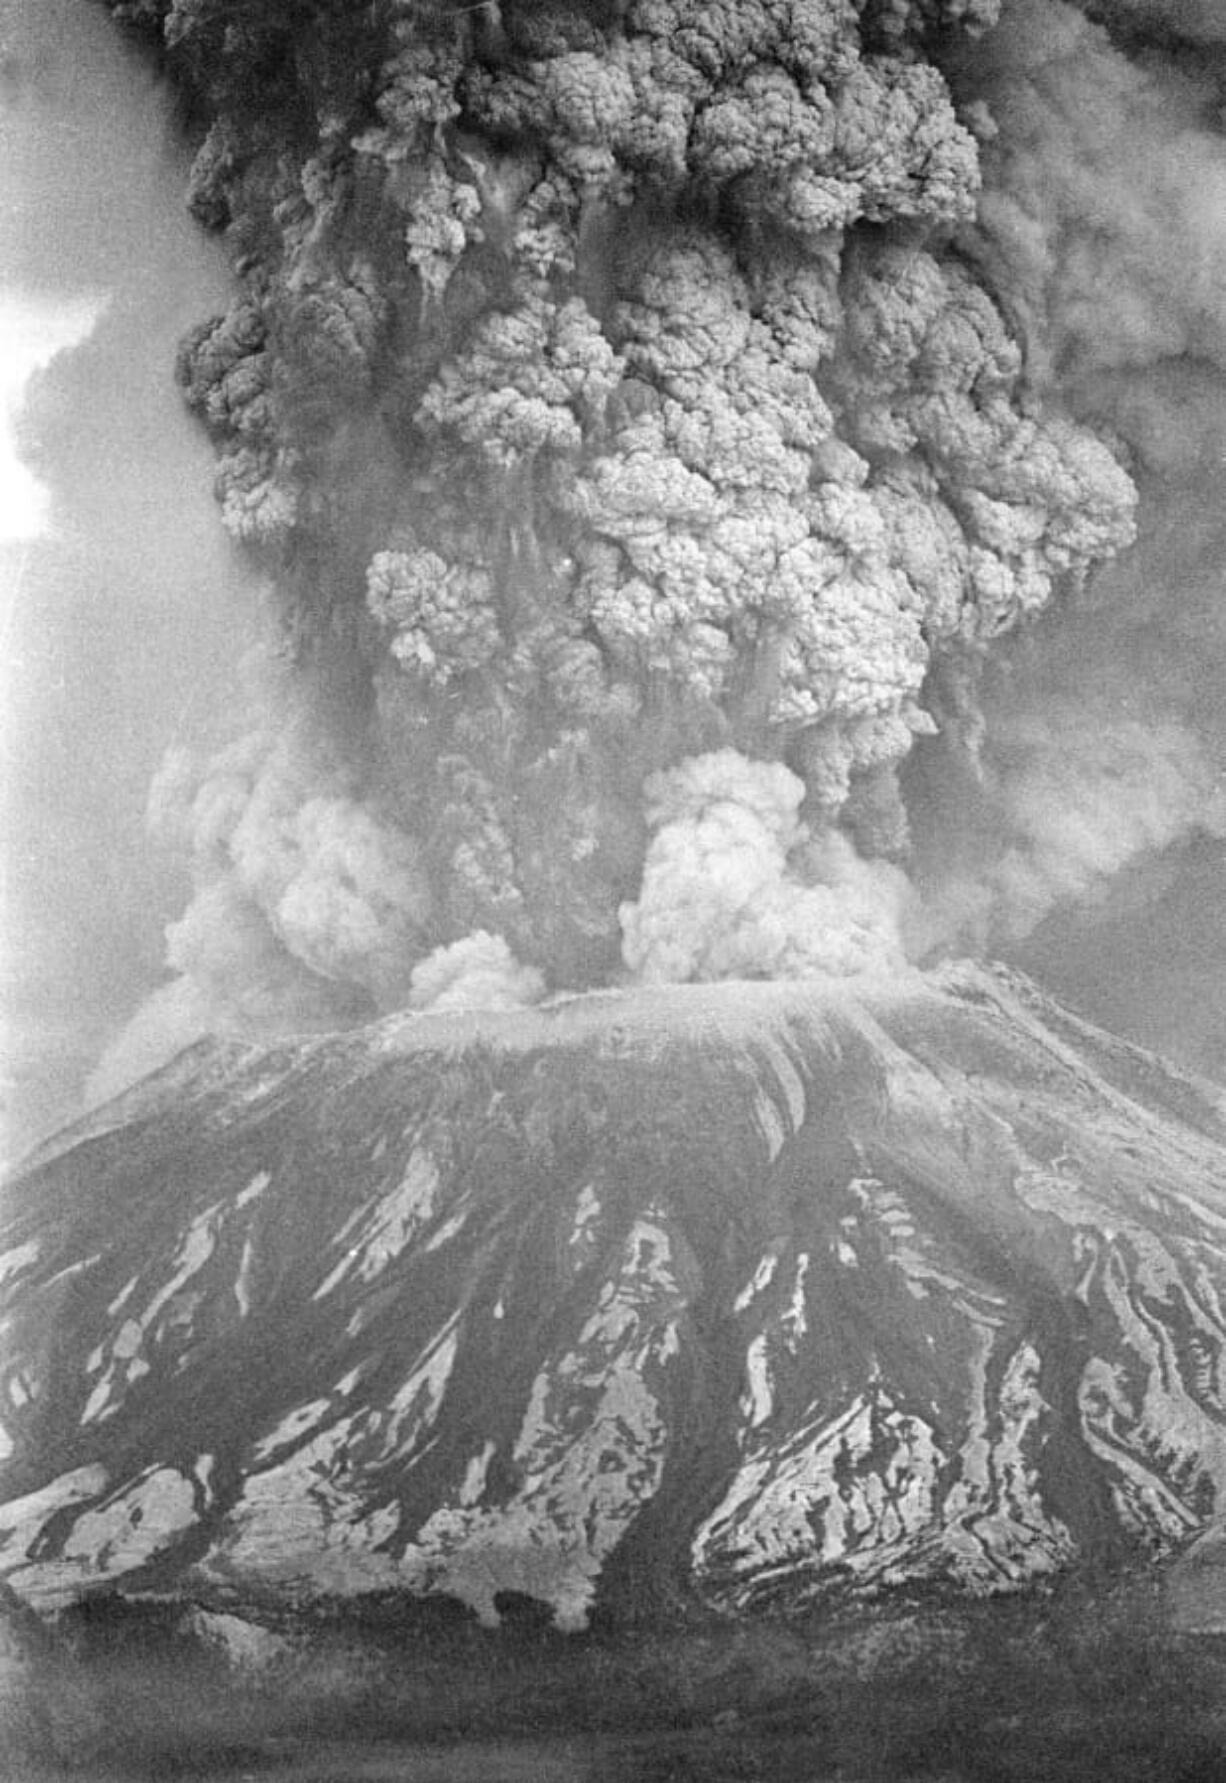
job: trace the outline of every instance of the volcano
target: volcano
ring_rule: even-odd
[[[511,1593],[545,1604],[563,1629],[611,1618],[781,1611],[864,1593],[944,1587],[981,1595],[1210,1538],[1226,1491],[1226,1095],[1077,1019],[1017,974],[960,965],[879,988],[744,984],[585,994],[525,1012],[393,1017],[363,1029],[268,1047],[208,1041],[37,1151],[7,1187],[1,1260],[3,1324],[1,1569],[11,1591],[44,1614],[102,1592],[282,1614],[403,1594],[455,1598],[492,1623]]]

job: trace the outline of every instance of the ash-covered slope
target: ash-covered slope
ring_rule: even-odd
[[[1023,981],[960,967],[886,992],[736,984],[585,997],[527,1015],[411,1018],[272,1050],[207,1044],[35,1157],[9,1189],[3,1233],[3,1452],[0,1566],[17,1594],[44,1609],[101,1589],[169,1592],[219,1604],[291,1604],[391,1590],[454,1594],[491,1618],[502,1591],[532,1594],[573,1627],[594,1608],[663,1612],[684,1599],[733,1610],[794,1606],[828,1593],[936,1580],[989,1591],[1134,1548],[1170,1549],[1213,1522],[1226,1492],[1226,1101],[1072,1018]]]

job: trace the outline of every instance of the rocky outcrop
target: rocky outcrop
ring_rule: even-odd
[[[8,1189],[1,1246],[0,1573],[24,1602],[46,1612],[99,1590],[183,1596],[212,1614],[395,1592],[456,1596],[491,1621],[507,1591],[539,1598],[567,1628],[592,1615],[661,1615],[692,1601],[727,1612],[793,1608],[835,1594],[942,1583],[981,1593],[1023,1585],[1085,1561],[1178,1550],[1215,1524],[1226,1502],[1226,1098],[1070,1017],[1023,980],[962,968],[855,995],[811,985],[731,985],[580,997],[526,1014],[409,1018],[271,1050],[207,1043],[33,1157]]]

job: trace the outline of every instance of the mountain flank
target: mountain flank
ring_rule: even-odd
[[[261,1048],[208,1041],[37,1152],[6,1187],[0,1249],[0,1574],[17,1597],[44,1614],[100,1593],[177,1598],[215,1611],[292,1612],[401,1595],[455,1597],[492,1623],[510,1600],[538,1599],[561,1627],[684,1614],[786,1611],[881,1590],[991,1593],[1201,1542],[1196,1567],[1207,1578],[1226,1489],[1226,1095],[1079,1021],[1017,975],[962,965],[874,987],[734,984],[594,994],[508,1015],[398,1016],[358,1031]]]

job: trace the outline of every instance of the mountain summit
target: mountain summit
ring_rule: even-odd
[[[789,1609],[834,1594],[942,1583],[986,1593],[1138,1550],[1173,1551],[1213,1525],[1226,1496],[1226,1097],[1072,1017],[1019,976],[958,965],[879,988],[744,984],[589,994],[529,1012],[391,1018],[366,1029],[267,1048],[207,1042],[35,1154],[8,1186],[1,1247],[0,1570],[19,1597],[46,1611],[99,1591],[168,1594],[207,1604],[305,1606],[390,1592],[449,1595],[495,1621],[504,1592],[540,1599],[563,1627],[581,1627],[592,1613],[661,1615],[695,1602],[723,1611]]]

